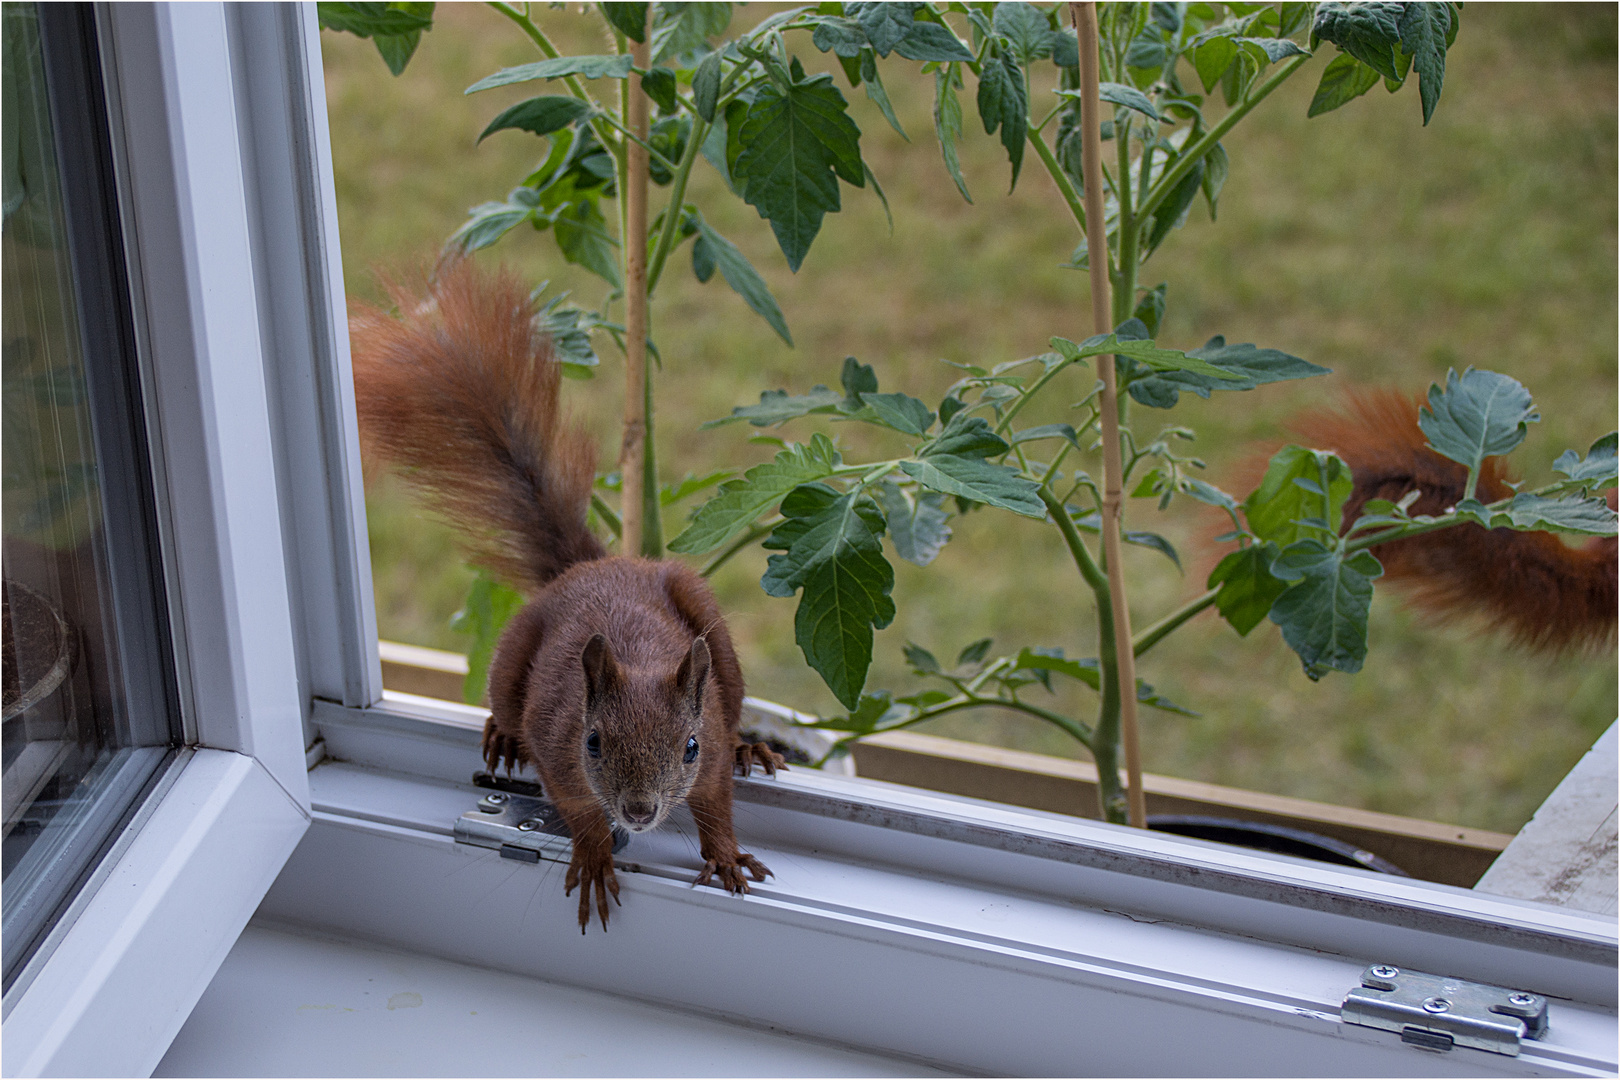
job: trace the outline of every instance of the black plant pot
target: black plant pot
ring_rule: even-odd
[[[1153,815],[1148,818],[1148,827],[1152,830],[1204,840],[1208,840],[1404,877],[1410,876],[1407,872],[1373,853],[1336,839],[1289,827],[1216,817],[1185,815]]]

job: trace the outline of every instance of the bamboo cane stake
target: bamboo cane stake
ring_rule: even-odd
[[[648,154],[643,144],[648,136],[648,97],[642,89],[640,76],[632,76],[621,83],[625,96],[623,113],[626,125],[642,142],[625,139],[625,213],[621,232],[625,253],[625,334],[626,374],[623,438],[618,465],[621,477],[621,523],[620,553],[637,556],[642,550],[644,519],[644,476],[643,463],[647,434],[647,356],[648,308],[647,285],[647,240]],[[650,50],[648,42],[632,42],[632,62],[637,69],[648,70]]]
[[[1114,355],[1097,356],[1097,370],[1103,385],[1100,404],[1104,463],[1104,497],[1101,530],[1112,605],[1120,696],[1121,734],[1126,762],[1129,824],[1146,828],[1145,800],[1142,788],[1131,627],[1121,554],[1122,462],[1115,360]],[[1096,333],[1105,334],[1112,330],[1111,304],[1101,156],[1098,35],[1096,3],[1070,3],[1071,14],[1077,31],[1081,74],[1083,174],[1093,321]]]

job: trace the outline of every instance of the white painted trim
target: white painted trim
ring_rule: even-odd
[[[196,751],[8,1015],[0,1032],[0,1065],[7,1076],[125,1076],[150,1074],[308,825],[306,813],[256,760],[227,750]]]

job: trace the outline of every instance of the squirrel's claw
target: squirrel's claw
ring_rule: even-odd
[[[756,882],[762,882],[772,873],[758,859],[746,853],[738,852],[731,862],[722,863],[715,859],[707,859],[703,870],[694,881],[695,886],[709,885],[717,874],[720,885],[732,894],[741,895],[749,892],[748,882],[741,870],[746,869]]]
[[[757,763],[768,776],[775,776],[777,769],[787,769],[785,758],[770,747],[769,743],[761,742],[749,743],[739,740],[735,748],[735,766],[745,777],[751,775],[751,769]]]
[[[596,913],[605,932],[609,917],[608,899],[610,895],[616,905],[622,906],[619,896],[619,888],[611,860],[582,859],[576,846],[574,859],[570,864],[565,880],[565,896],[570,895],[576,886],[581,888],[578,913],[578,919],[582,934],[586,931],[592,912],[592,897],[594,892]]]

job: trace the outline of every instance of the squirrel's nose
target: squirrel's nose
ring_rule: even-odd
[[[656,815],[657,807],[655,803],[645,802],[625,802],[622,807],[627,824],[636,825],[650,825]]]

